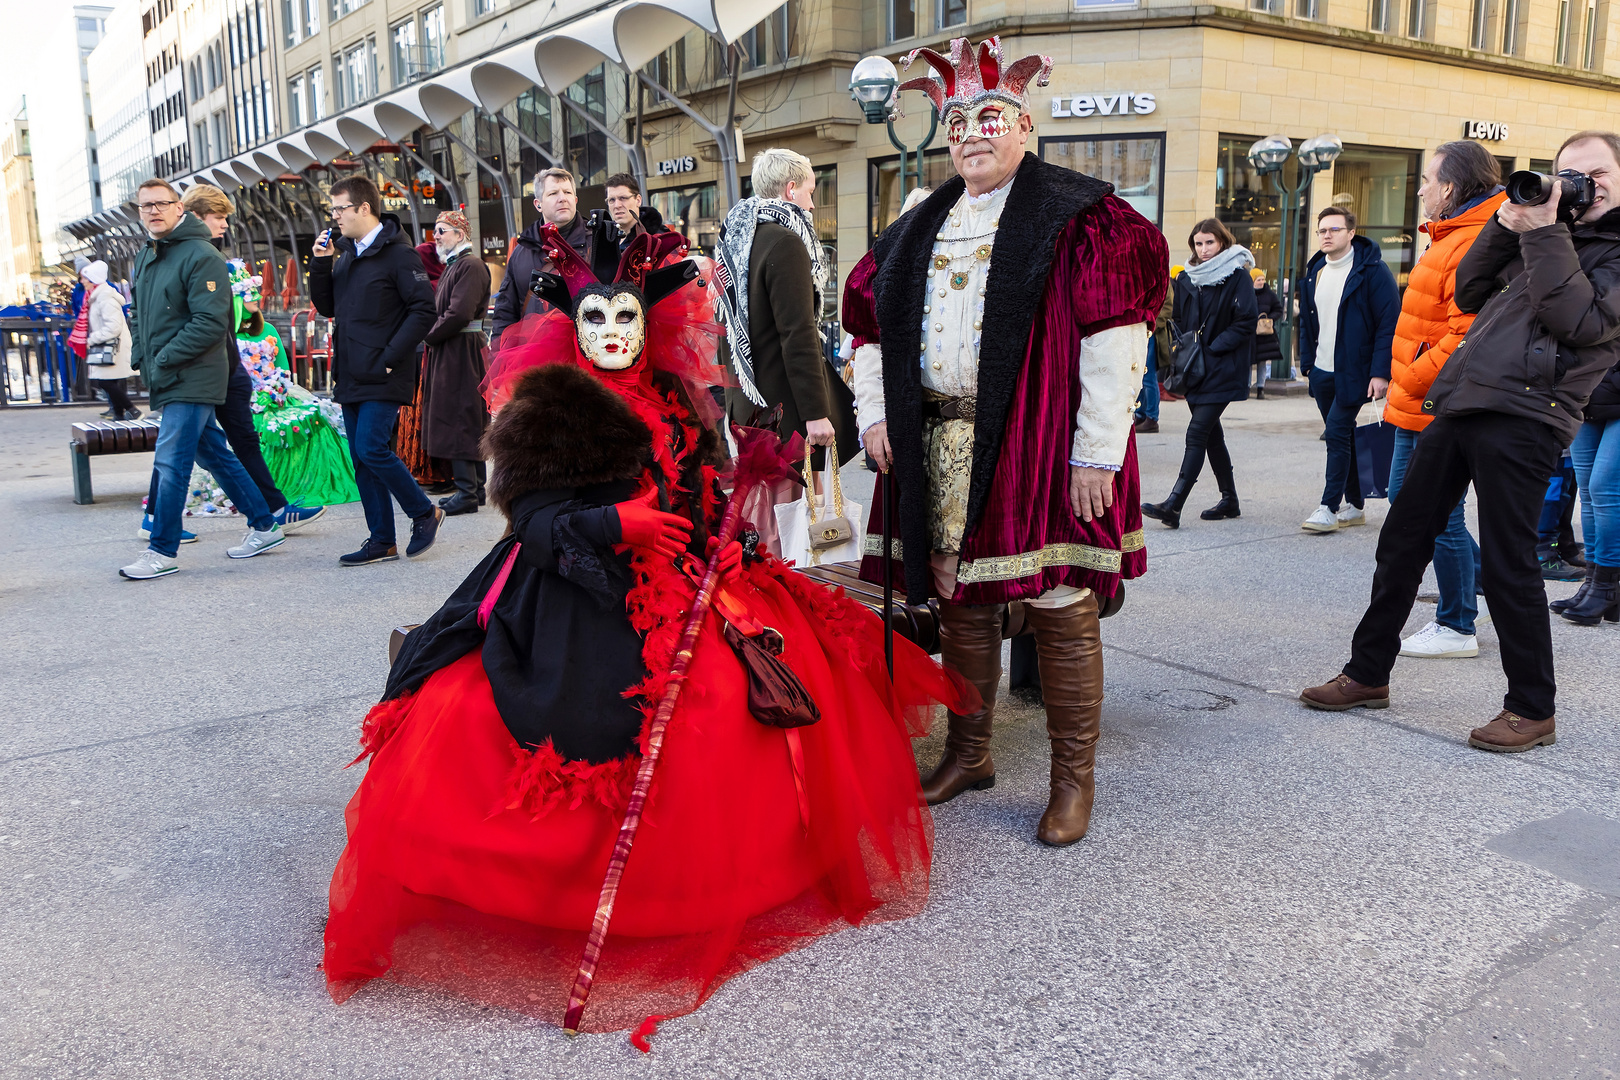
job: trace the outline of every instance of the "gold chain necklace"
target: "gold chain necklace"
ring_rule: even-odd
[[[948,274],[949,285],[954,290],[960,291],[966,288],[970,278],[972,263],[988,261],[991,257],[993,245],[985,242],[968,254],[953,256],[942,254],[935,255],[931,263],[936,271],[945,271],[955,264],[967,262],[967,266],[960,270],[953,270]]]

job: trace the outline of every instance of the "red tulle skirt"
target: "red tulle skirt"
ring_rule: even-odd
[[[959,703],[960,691],[937,664],[903,639],[896,639],[896,689],[889,691],[879,619],[842,596],[786,570],[755,568],[750,613],[784,633],[788,661],[819,705],[821,722],[801,729],[803,795],[796,781],[786,732],[757,723],[747,710],[745,673],[712,614],[695,651],[689,680],[666,736],[647,809],[625,872],[582,1027],[603,1032],[694,1010],[727,979],[839,928],[914,915],[926,902],[933,830],[908,739],[923,734],[933,702]],[[476,651],[432,675],[416,695],[380,706],[387,723],[369,727],[375,754],[346,814],[349,841],[333,876],[324,966],[332,996],[342,1002],[374,977],[429,988],[561,1023],[637,760],[578,769],[579,776],[551,779],[548,798],[533,799],[532,772],[548,748],[532,755],[514,743],[495,706]]]

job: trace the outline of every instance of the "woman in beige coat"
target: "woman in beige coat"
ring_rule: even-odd
[[[123,298],[117,289],[107,284],[108,266],[99,260],[86,265],[80,274],[87,293],[84,302],[89,308],[87,347],[91,350],[87,361],[88,373],[93,384],[107,394],[114,419],[131,420],[139,418],[143,413],[130,400],[125,381],[135,375],[130,363],[131,337],[123,309]],[[97,346],[113,345],[111,364],[94,364],[98,354]]]

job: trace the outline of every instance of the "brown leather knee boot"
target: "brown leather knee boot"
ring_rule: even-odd
[[[939,764],[921,783],[928,805],[942,804],[969,788],[986,789],[994,785],[994,767],[990,752],[994,704],[1001,673],[1000,663],[1004,609],[1001,605],[958,605],[943,600],[939,603],[941,658],[947,666],[956,671],[979,692],[982,702],[980,709],[971,715],[949,714],[945,752]]]
[[[1094,798],[1094,760],[1100,730],[1103,678],[1097,598],[1091,593],[1080,601],[1059,609],[1043,609],[1025,605],[1025,617],[1034,629],[1051,747],[1050,800],[1037,828],[1037,839],[1050,846],[1067,846],[1086,836]]]

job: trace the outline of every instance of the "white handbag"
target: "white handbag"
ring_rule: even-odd
[[[812,449],[807,446],[803,467],[805,490],[803,498],[774,506],[782,549],[779,556],[800,566],[816,566],[826,563],[849,562],[860,560],[865,521],[859,504],[844,500],[839,479],[837,450],[835,445],[827,448],[826,488],[832,500],[829,513],[825,497],[817,498],[810,464]]]

